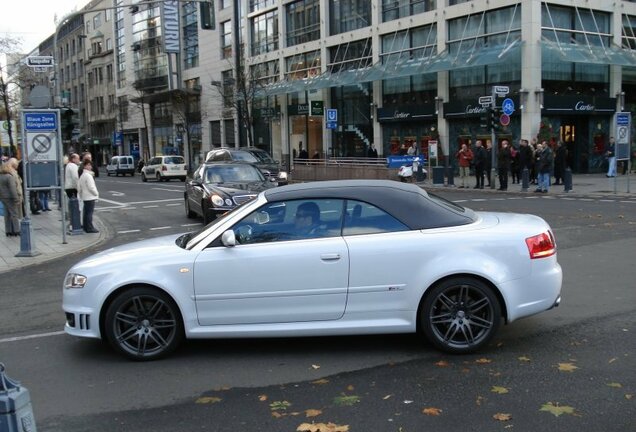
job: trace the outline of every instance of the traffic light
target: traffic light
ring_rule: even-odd
[[[492,110],[491,108],[491,120],[490,124],[492,130],[498,130],[500,125],[499,120],[499,114],[497,109],[493,108]]]
[[[75,126],[73,122],[73,110],[69,108],[63,108],[62,110],[61,117],[60,128],[63,140],[71,140],[72,136],[72,132]]]

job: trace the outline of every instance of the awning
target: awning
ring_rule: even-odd
[[[552,61],[562,61],[578,63],[598,64],[607,65],[636,66],[636,51],[619,47],[614,45],[606,46],[597,46],[584,44],[570,43],[561,43],[544,38],[541,43],[543,60]]]
[[[296,80],[285,80],[270,85],[262,89],[259,93],[263,96],[267,96],[335,87],[353,85],[357,83],[369,82],[399,78],[443,71],[502,63],[516,56],[520,56],[522,42],[518,38],[507,44],[475,46],[469,43],[465,44],[459,51],[451,53],[447,50],[427,57],[375,64],[365,68],[343,70],[336,72],[326,72],[316,77]]]

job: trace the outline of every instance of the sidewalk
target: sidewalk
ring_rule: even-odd
[[[80,250],[89,248],[107,239],[108,235],[107,229],[96,215],[94,219],[96,227],[101,231],[97,234],[66,235],[67,244],[62,244],[62,230],[61,213],[54,204],[54,210],[49,212],[42,212],[38,215],[30,215],[32,227],[31,250],[41,253],[34,257],[14,257],[20,250],[20,237],[6,237],[0,224],[0,273],[31,265],[38,264],[76,252]],[[589,196],[614,194],[614,178],[608,178],[603,174],[575,174],[573,178],[573,188],[568,194]],[[630,183],[630,193],[627,193],[627,176],[619,175],[616,179],[617,196],[623,196],[636,197],[636,175],[632,174],[629,179]],[[500,194],[508,194],[515,193],[531,195],[536,186],[530,184],[527,192],[521,192],[521,185],[509,183],[508,192],[501,192],[489,189],[479,190]],[[565,193],[563,186],[551,186],[549,195],[561,195]],[[447,186],[432,186],[428,181],[421,186],[449,190]],[[475,179],[471,178],[472,185]]]
[[[62,212],[57,209],[57,203],[52,203],[52,211],[42,212],[38,215],[29,215],[31,222],[31,252],[38,252],[38,256],[30,257],[14,257],[21,249],[21,237],[6,237],[4,230],[4,220],[0,226],[0,274],[12,270],[45,262],[57,258],[94,246],[108,237],[106,229],[98,218],[94,217],[95,225],[100,232],[94,234],[66,235],[67,244],[62,243]]]

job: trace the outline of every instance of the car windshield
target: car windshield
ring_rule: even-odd
[[[256,182],[263,181],[263,177],[257,169],[250,165],[216,165],[206,168],[204,176],[204,182],[210,184],[234,183],[237,182]]]
[[[259,151],[254,150],[249,152],[254,156],[261,162],[272,164],[276,163],[274,159],[267,153],[263,151]]]
[[[256,163],[260,161],[251,153],[246,151],[235,151],[233,152],[232,153],[232,159],[235,160],[253,163]]]
[[[183,164],[184,163],[184,159],[180,157],[165,157],[164,160],[164,164],[171,165],[179,164]]]

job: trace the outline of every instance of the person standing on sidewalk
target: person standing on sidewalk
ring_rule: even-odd
[[[476,182],[475,188],[484,189],[484,170],[486,167],[486,159],[487,155],[486,151],[483,146],[481,140],[476,140],[476,148],[474,154],[474,163]]]
[[[555,180],[554,185],[559,185],[564,184],[563,178],[566,169],[567,155],[567,150],[562,141],[559,140],[557,143],[557,147],[555,151],[554,160],[554,174]]]
[[[500,186],[498,190],[503,191],[507,191],[508,183],[508,174],[510,170],[511,163],[512,157],[510,148],[508,140],[504,139],[501,144],[501,149],[498,156],[498,174],[499,178]]]
[[[528,170],[528,184],[531,179],[530,174],[532,169],[533,161],[533,152],[527,139],[521,139],[519,149],[519,162],[520,176],[523,181],[523,170],[526,169]]]
[[[77,198],[77,189],[79,177],[78,171],[79,159],[79,155],[76,153],[72,153],[69,158],[69,160],[65,168],[65,192],[68,198]]]
[[[472,151],[468,148],[467,144],[463,143],[459,151],[455,155],[458,161],[460,172],[461,186],[460,184],[459,188],[468,188],[468,180],[470,168],[471,161],[473,160],[473,155]]]
[[[486,162],[485,166],[486,172],[486,177],[488,181],[487,187],[490,188],[491,186],[491,181],[493,181],[492,176],[492,161],[493,163],[492,156],[492,145],[490,141],[487,141],[486,146]]]
[[[615,151],[615,144],[614,137],[610,137],[609,146],[606,155],[608,159],[608,171],[605,177],[615,177],[617,172],[617,167]]]
[[[20,224],[20,220],[23,216],[23,191],[21,179],[17,172],[18,162],[16,158],[12,158],[0,166],[0,200],[4,207],[5,233],[7,237],[19,236],[21,231]]]
[[[539,155],[538,162],[538,177],[539,175],[538,187],[535,192],[547,193],[549,189],[551,177],[551,173],[553,165],[553,155],[551,150],[549,146],[546,141],[542,141],[541,148]]]
[[[83,227],[84,231],[88,233],[96,233],[100,232],[93,226],[93,214],[96,203],[99,197],[99,194],[96,186],[92,169],[92,162],[86,159],[83,163],[83,170],[78,182],[78,194],[84,205],[82,217]]]

